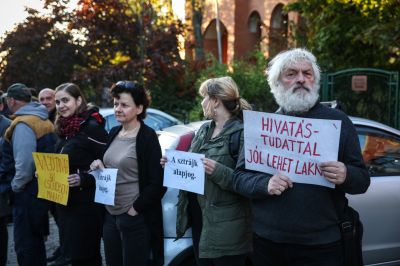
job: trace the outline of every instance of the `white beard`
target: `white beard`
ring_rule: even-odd
[[[288,89],[284,87],[280,82],[276,88],[272,88],[271,91],[274,96],[277,103],[281,107],[287,112],[305,112],[311,109],[317,102],[319,98],[319,86],[315,85],[311,88],[305,87],[309,90],[306,93],[303,88],[297,91],[293,91],[301,85],[296,84],[292,86],[292,87]]]

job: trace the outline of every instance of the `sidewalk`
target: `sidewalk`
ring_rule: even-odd
[[[47,256],[51,255],[59,245],[58,229],[53,218],[50,218],[50,234],[45,244],[46,244],[46,250]],[[13,224],[12,223],[8,225],[9,240],[8,243],[8,260],[6,265],[9,266],[18,266],[15,250],[14,252],[13,228]],[[101,248],[101,252],[103,260],[103,265],[105,265],[105,260],[103,244],[102,242]]]

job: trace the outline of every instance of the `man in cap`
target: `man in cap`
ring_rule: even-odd
[[[12,155],[15,167],[15,173],[10,185],[14,193],[13,213],[15,249],[19,265],[46,265],[46,254],[44,242],[44,236],[47,226],[47,219],[48,205],[47,201],[37,198],[38,186],[37,180],[34,176],[35,170],[34,162],[32,152],[53,152],[56,139],[54,132],[54,126],[48,119],[48,113],[45,107],[39,103],[35,102],[31,102],[31,93],[25,85],[20,83],[15,83],[8,88],[7,93],[7,104],[14,118],[9,128],[6,130],[4,138],[10,147],[9,151]],[[7,165],[11,170],[12,164]]]

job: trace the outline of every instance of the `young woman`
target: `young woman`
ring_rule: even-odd
[[[108,136],[104,128],[104,120],[98,112],[97,108],[90,108],[87,104],[83,95],[79,87],[72,83],[66,83],[57,87],[55,91],[55,96],[57,112],[57,117],[55,123],[56,131],[59,136],[59,140],[56,146],[57,153],[67,154],[69,158],[69,167],[70,175],[68,178],[70,188],[67,206],[57,205],[57,210],[59,217],[60,242],[64,250],[62,252],[66,259],[73,265],[101,265],[102,261],[100,251],[100,245],[102,230],[104,207],[94,202],[95,188],[95,179],[88,172],[92,161],[103,156],[105,149]]]
[[[119,81],[112,87],[111,92],[114,99],[114,108],[116,119],[122,125],[112,128],[103,161],[99,160],[94,161],[91,166],[92,170],[105,167],[118,169],[116,184],[115,199],[115,206],[106,206],[106,212],[103,233],[106,261],[108,266],[151,265],[163,265],[164,261],[163,254],[163,230],[161,200],[166,190],[163,186],[163,172],[159,162],[161,155],[161,149],[155,131],[143,123],[150,100],[150,96],[143,86],[135,82],[129,81]],[[153,261],[148,265],[151,256]]]
[[[212,121],[203,125],[199,130],[191,144],[191,152],[205,154],[204,164],[206,175],[204,195],[199,195],[180,190],[177,213],[177,234],[178,238],[183,236],[188,228],[192,227],[193,244],[197,262],[200,266],[211,265],[225,265],[229,266],[244,265],[247,256],[252,250],[252,232],[250,226],[250,208],[249,201],[245,198],[232,192],[232,176],[237,160],[237,154],[243,144],[243,134],[242,111],[250,108],[249,104],[239,96],[238,87],[231,77],[222,77],[207,80],[200,85],[199,93],[203,97],[202,106],[204,115]],[[235,141],[239,142],[239,148],[234,155],[230,143]],[[163,157],[160,161],[162,166],[166,163],[167,158]]]

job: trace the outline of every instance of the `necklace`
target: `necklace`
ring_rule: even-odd
[[[123,138],[130,137],[135,137],[137,134],[138,130],[140,127],[140,123],[138,123],[133,129],[125,130],[126,129],[121,129],[121,131],[117,134],[121,137],[125,137]]]

